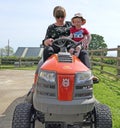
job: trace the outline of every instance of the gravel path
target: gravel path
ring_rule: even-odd
[[[0,128],[11,128],[11,123],[13,112],[15,108],[16,105],[24,101],[24,98],[27,93],[32,86],[34,77],[34,71],[22,70],[0,70]]]

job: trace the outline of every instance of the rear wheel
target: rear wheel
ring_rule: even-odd
[[[13,128],[35,128],[34,123],[34,117],[33,119],[34,115],[34,110],[32,104],[28,103],[22,103],[16,106],[13,116],[12,127]]]
[[[92,123],[93,121],[91,128],[112,128],[112,118],[110,110],[108,106],[101,104],[96,104],[94,108],[92,119]]]

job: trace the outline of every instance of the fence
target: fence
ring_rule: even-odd
[[[34,57],[30,58],[22,58],[10,56],[11,57],[0,57],[0,69],[5,68],[20,67],[26,67],[30,66],[37,65],[40,59],[40,57],[36,57],[32,58]]]
[[[105,73],[114,77],[118,79],[120,79],[120,46],[117,47],[119,48],[104,49],[90,50],[89,50],[91,62],[91,65],[92,69],[95,69],[100,71],[100,73]],[[115,51],[117,52],[116,56],[104,56],[105,51],[106,52],[110,52],[108,51]],[[106,71],[105,68],[106,67],[110,67],[116,69],[116,72],[114,73],[110,71]],[[105,63],[105,59],[115,60],[115,63],[110,63],[112,64]],[[97,56],[93,54],[96,52],[100,52],[100,56]],[[98,66],[100,67],[98,69],[97,65]],[[96,60],[97,57],[97,62]],[[96,64],[97,66],[95,66]]]
[[[89,50],[90,55],[91,63],[92,68],[100,71],[100,73],[105,73],[115,77],[115,78],[120,79],[120,46],[118,46],[118,48],[105,49]],[[21,58],[11,59],[10,60],[8,59],[0,58],[0,68],[1,66],[1,65],[6,63],[9,64],[18,64],[16,65],[20,67],[23,64],[27,64],[25,65],[31,64],[29,65],[33,64],[33,62],[37,64],[39,60],[39,58],[35,59],[32,58],[31,60],[31,58],[27,60],[25,59],[24,61],[24,57],[22,60]],[[116,53],[116,56],[104,56],[105,51],[106,52],[110,52],[108,51],[116,51],[117,55]],[[110,67],[116,69],[116,72],[107,71],[106,72],[105,67]],[[106,58],[111,60],[115,60],[115,63],[111,63],[113,64],[109,63],[109,64],[105,62],[105,60]],[[99,52],[100,54],[100,56],[94,55],[95,52]],[[96,66],[94,65],[98,65],[99,67],[99,68]],[[98,59],[96,62],[96,58]]]

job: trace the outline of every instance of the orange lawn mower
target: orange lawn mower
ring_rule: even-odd
[[[105,105],[98,102],[93,95],[93,76],[91,70],[84,65],[75,55],[71,55],[66,48],[75,46],[75,42],[73,40],[66,38],[59,38],[61,39],[56,39],[53,43],[56,47],[60,48],[60,53],[51,55],[45,62],[41,64],[38,69],[37,74],[35,74],[35,81],[32,88],[28,94],[26,99],[28,98],[29,100],[25,100],[25,102],[20,104],[16,106],[13,116],[12,124],[12,128],[112,128],[112,120],[111,113],[109,107]]]

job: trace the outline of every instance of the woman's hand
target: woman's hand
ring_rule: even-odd
[[[51,46],[54,40],[55,39],[50,38],[48,40],[47,38],[44,42],[44,45],[47,46]]]

